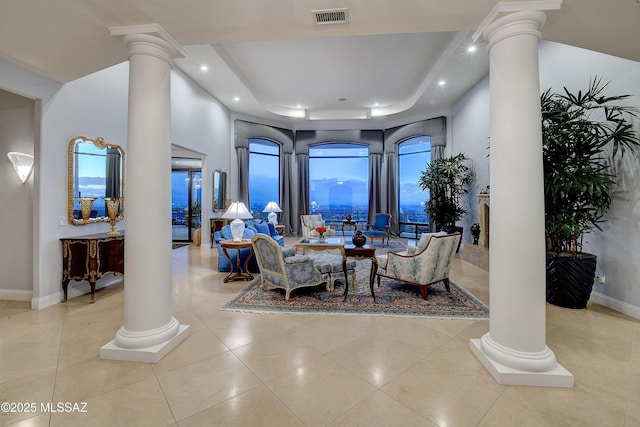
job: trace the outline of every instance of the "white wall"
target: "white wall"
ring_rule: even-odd
[[[124,147],[126,160],[128,93],[128,61],[63,85],[23,69],[0,59],[0,88],[41,100],[36,108],[35,138],[36,142],[35,152],[38,168],[35,178],[35,194],[32,200],[35,207],[34,235],[33,286],[25,285],[33,291],[32,307],[41,308],[60,302],[62,269],[60,238],[102,232],[109,229],[108,223],[98,223],[81,226],[58,225],[59,217],[67,218],[68,156],[68,143],[74,136],[82,135],[92,138],[99,137]],[[188,149],[202,153],[206,167],[203,171],[204,184],[208,189],[212,169],[218,168],[227,169],[229,164],[230,124],[229,112],[225,107],[175,69],[172,72],[172,142]],[[69,289],[70,298],[88,290],[88,284],[71,282]],[[211,206],[211,192],[203,189],[203,206]],[[126,222],[126,197],[125,193],[125,220],[116,227],[123,230]],[[131,167],[137,166],[126,163],[124,173]],[[203,237],[208,238],[208,232],[203,231]]]
[[[212,178],[213,170],[220,169],[230,172],[232,169],[230,160],[232,151],[230,113],[228,109],[180,71],[174,68],[171,75],[171,143],[202,154],[202,245],[210,243],[210,224],[209,220],[212,216]]]
[[[466,229],[463,233],[463,242],[472,242],[472,237],[469,230],[470,225],[479,221],[478,202],[477,194],[489,185],[489,155],[490,117],[489,81],[488,76],[479,82],[456,103],[453,108],[451,148],[450,156],[462,152],[471,159],[471,164],[475,174],[475,180],[469,195],[465,201],[464,208],[470,213],[458,223]]]
[[[23,300],[30,301],[32,294],[33,248],[34,190],[34,174],[23,185],[16,173],[5,153],[15,151],[33,155],[35,147],[35,100],[0,90],[0,183],[0,232],[3,242],[0,248],[0,299]]]
[[[640,180],[640,153],[625,157],[625,162],[618,164],[619,183],[613,194],[612,208],[606,216],[607,222],[602,225],[603,231],[596,231],[586,237],[584,250],[598,255],[597,274],[606,276],[606,285],[596,284],[594,296],[597,301],[634,316],[640,318],[640,269],[638,258],[640,251],[640,233],[637,229],[637,225],[640,220],[640,188],[637,184]],[[554,91],[560,91],[564,85],[571,91],[586,88],[591,77],[600,76],[611,83],[607,93],[611,95],[631,94],[628,104],[640,109],[640,63],[594,52],[545,41],[540,48],[540,69],[541,91],[551,87]]]
[[[598,274],[606,276],[606,285],[596,284],[591,298],[615,309],[640,318],[640,269],[637,255],[640,251],[640,233],[637,228],[640,217],[640,189],[636,183],[640,181],[640,154],[626,157],[624,162],[618,165],[619,175],[619,184],[614,193],[612,208],[604,218],[608,220],[603,226],[603,232],[597,231],[586,237],[584,250],[596,254],[598,258]],[[551,42],[542,42],[540,46],[540,86],[543,91],[549,87],[556,91],[565,86],[572,91],[585,88],[591,77],[600,76],[612,81],[609,94],[631,94],[630,104],[640,109],[640,63]],[[488,181],[488,160],[484,153],[485,142],[489,134],[489,81],[485,79],[469,92],[454,106],[453,127],[453,152],[463,151],[473,157],[478,177],[478,184],[483,185]],[[471,222],[468,218],[462,221],[466,224]]]

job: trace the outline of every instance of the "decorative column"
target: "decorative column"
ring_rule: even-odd
[[[171,193],[170,96],[170,71],[173,63],[172,58],[183,48],[157,24],[143,26],[110,28],[111,35],[124,35],[123,40],[129,50],[129,87],[126,200],[124,315],[124,324],[115,335],[115,339],[101,348],[100,357],[104,359],[150,362],[157,362],[189,335],[189,326],[180,324],[172,315],[171,226]]]
[[[490,23],[483,31],[490,57],[491,133],[490,176],[491,200],[490,231],[490,331],[480,339],[472,339],[469,347],[499,384],[540,386],[573,387],[573,376],[556,362],[555,354],[545,344],[546,300],[544,202],[538,45],[546,18],[544,12],[529,10],[509,14]]]

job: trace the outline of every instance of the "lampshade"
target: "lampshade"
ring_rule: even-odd
[[[277,216],[276,212],[282,212],[282,210],[275,201],[270,201],[266,206],[263,211],[264,212],[269,212],[268,219],[269,222],[275,224],[273,225],[277,225]]]
[[[16,152],[8,152],[7,155],[13,166],[16,172],[23,184],[27,181],[33,169],[34,157],[28,154]]]
[[[230,224],[233,241],[241,241],[245,226],[243,219],[249,219],[253,218],[252,214],[248,210],[244,204],[244,203],[235,200],[227,210],[222,216],[223,219],[235,219]]]

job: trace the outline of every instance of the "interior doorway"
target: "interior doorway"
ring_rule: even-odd
[[[194,240],[195,230],[201,227],[202,201],[202,163],[201,159],[178,157],[172,157],[172,241],[190,242]]]

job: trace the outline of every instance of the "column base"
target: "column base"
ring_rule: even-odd
[[[101,359],[140,362],[156,363],[183,341],[190,335],[190,325],[179,325],[178,333],[165,342],[148,347],[142,348],[124,348],[120,347],[115,343],[115,339],[101,347],[99,355]]]
[[[480,339],[470,339],[470,349],[475,356],[499,384],[504,385],[551,387],[574,388],[574,378],[572,374],[559,364],[556,363],[555,367],[551,370],[540,372],[533,372],[520,370],[508,367],[492,359],[483,351]]]

